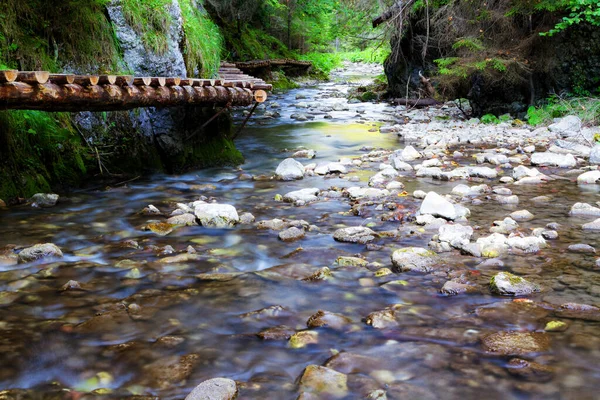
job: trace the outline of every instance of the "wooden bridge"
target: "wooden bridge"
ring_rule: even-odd
[[[110,111],[125,110],[142,107],[170,107],[190,105],[201,106],[245,106],[266,100],[266,91],[272,90],[272,86],[259,79],[246,75],[233,64],[223,64],[220,71],[221,79],[203,79],[172,77],[136,77],[128,75],[89,75],[55,74],[44,71],[28,71],[0,70],[0,109],[20,109],[50,111]]]

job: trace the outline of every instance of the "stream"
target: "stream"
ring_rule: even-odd
[[[0,399],[162,398],[183,399],[201,382],[218,376],[236,381],[240,399],[480,399],[484,392],[487,399],[597,399],[600,374],[600,276],[595,251],[577,245],[600,246],[599,231],[581,229],[600,214],[569,215],[574,203],[588,203],[593,209],[600,198],[597,185],[577,185],[576,178],[591,167],[577,159],[577,167],[537,166],[547,179],[520,185],[500,178],[511,177],[519,164],[530,168],[528,144],[543,152],[553,139],[509,122],[492,127],[465,120],[457,108],[449,105],[430,110],[410,110],[385,103],[347,103],[346,92],[383,72],[377,66],[348,65],[329,81],[272,95],[235,142],[247,160],[240,168],[214,168],[177,175],[156,175],[114,187],[81,190],[62,196],[56,207],[36,208],[26,205],[0,210]],[[415,221],[424,198],[415,191],[448,195],[471,212],[447,225],[465,225],[474,229],[465,244],[490,235],[492,225],[519,210],[529,210],[535,217],[518,220],[518,227],[501,233],[517,241],[499,244],[484,254],[468,254],[467,244],[449,246],[437,237],[446,220]],[[199,200],[234,205],[243,221],[228,229],[192,225],[168,228],[168,234],[148,226],[154,222],[165,222],[174,210]],[[403,161],[413,167],[426,161],[445,172],[462,167],[484,166],[498,175],[488,178],[475,173],[463,180],[397,168],[379,184],[372,179],[377,172],[390,170],[391,157],[408,146],[410,139],[423,158]],[[284,181],[273,178],[279,163],[303,148],[316,151],[315,159],[294,158],[306,166],[313,163],[343,170],[321,175],[310,165],[303,179]],[[534,283],[537,289],[519,296],[506,296],[490,290],[491,278],[505,271]],[[499,143],[473,140],[421,146],[427,125],[432,137],[451,130],[485,138],[489,133],[515,131]],[[38,243],[54,243],[64,256],[17,263],[19,251]],[[425,271],[391,262],[393,251],[411,247],[436,250],[410,263],[427,263]],[[334,240],[334,234],[346,227],[370,228],[377,235],[358,243]],[[280,202],[280,195],[314,187],[317,201]],[[490,152],[511,157],[509,161],[476,163],[477,154]],[[349,195],[344,189],[370,187],[380,191],[367,197]],[[293,226],[299,239],[282,241],[279,234]],[[518,196],[519,204],[504,204],[499,198]],[[151,204],[162,214],[141,212]],[[244,110],[236,110],[235,123],[240,125]],[[458,289],[440,291],[450,280]],[[521,245],[531,237],[536,239],[535,246]]]

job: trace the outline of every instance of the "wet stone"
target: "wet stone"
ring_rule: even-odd
[[[569,303],[565,303],[560,306],[555,312],[558,317],[572,319],[577,319],[589,321],[596,321],[600,322],[600,308],[595,306],[585,304]]]
[[[510,296],[519,296],[528,295],[535,292],[541,291],[538,285],[530,282],[523,278],[507,272],[501,272],[493,276],[490,282],[490,290],[496,294]]]
[[[296,333],[291,336],[288,343],[291,348],[296,349],[303,348],[310,344],[318,344],[318,338],[319,334],[315,331],[302,331]]]
[[[233,380],[224,378],[215,378],[203,382],[196,387],[184,400],[232,400],[236,398],[238,391],[236,383]]]
[[[279,239],[285,242],[292,242],[301,239],[305,236],[305,231],[301,229],[299,229],[295,227],[292,227],[282,231],[278,234]]]
[[[545,352],[550,350],[551,341],[547,334],[539,332],[514,332],[502,331],[485,336],[482,340],[482,344],[485,351],[496,354],[503,355],[527,355],[533,353]]]
[[[57,194],[38,193],[33,195],[30,201],[33,207],[38,207],[43,208],[52,207],[56,205],[59,199],[59,195]]]
[[[165,236],[173,232],[174,228],[176,225],[169,223],[161,222],[157,222],[155,223],[151,223],[146,226],[146,230],[148,230],[160,236]]]
[[[513,220],[518,221],[529,221],[534,219],[535,217],[532,213],[527,210],[519,210],[521,211],[516,211],[510,214],[510,216]]]
[[[589,245],[585,244],[574,244],[567,247],[570,252],[576,253],[580,253],[595,254],[596,252],[595,248]]]
[[[343,228],[339,229],[335,232],[333,236],[336,241],[343,242],[365,244],[372,241],[376,240],[376,233],[369,228],[365,227],[350,227],[348,228]]]
[[[23,263],[35,261],[40,259],[53,258],[62,258],[63,254],[61,250],[55,245],[51,243],[47,243],[43,244],[37,244],[31,247],[26,248],[22,250],[19,254],[19,260]]]
[[[288,340],[296,333],[295,330],[288,326],[284,325],[277,326],[265,329],[256,334],[260,339],[267,340]]]
[[[193,226],[198,225],[197,220],[195,215],[190,213],[185,213],[183,214],[171,217],[166,220],[167,224],[176,225],[189,226]]]
[[[307,323],[307,327],[310,328],[327,327],[338,330],[343,329],[352,322],[350,319],[340,314],[333,313],[326,311],[319,310],[318,312],[314,314],[308,319]]]
[[[380,359],[363,355],[351,353],[352,352],[342,352],[335,355],[325,362],[324,366],[345,374],[353,374],[360,373],[367,374],[374,370],[380,368],[381,363]]]
[[[406,272],[408,271],[426,273],[435,270],[440,261],[436,254],[424,248],[412,247],[396,250],[391,257],[392,262],[395,271],[402,272]]]
[[[512,358],[507,365],[507,369],[510,374],[529,381],[544,382],[550,381],[554,375],[554,368],[549,366],[518,358]]]
[[[377,329],[383,329],[398,326],[398,322],[396,319],[396,314],[394,310],[390,309],[383,309],[385,310],[376,311],[368,315],[365,319],[365,323]]]
[[[460,294],[475,293],[479,290],[474,286],[469,284],[463,283],[457,280],[451,280],[446,282],[440,290],[441,293],[450,296],[458,295]]]
[[[314,365],[308,365],[304,371],[300,379],[300,390],[319,396],[334,398],[343,398],[348,394],[347,377],[346,375],[331,369],[325,367]]]
[[[600,217],[592,222],[581,225],[583,230],[592,231],[600,231]]]
[[[544,329],[546,332],[563,332],[567,330],[569,326],[568,324],[562,321],[557,321],[553,320],[546,323],[546,325]]]

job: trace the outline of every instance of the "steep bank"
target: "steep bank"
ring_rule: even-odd
[[[22,111],[0,111],[1,142],[0,154],[0,199],[10,199],[29,196],[39,191],[58,190],[80,184],[86,177],[100,173],[123,176],[153,171],[179,171],[187,168],[239,163],[244,159],[227,137],[231,122],[226,118],[220,118],[201,132],[196,132],[214,111],[198,108],[163,110],[150,108],[126,112],[60,114]],[[25,70],[43,69],[55,72],[90,73],[126,72],[140,76],[212,76],[218,68],[222,41],[218,29],[209,19],[201,5],[194,0],[159,0],[152,9],[131,0],[71,2],[58,6],[37,0],[21,2],[11,0],[3,13],[3,23],[0,27],[0,66]]]
[[[596,94],[599,88],[600,36],[597,27],[583,22],[551,36],[543,35],[554,28],[564,15],[558,5],[552,6],[546,1],[535,5],[520,1],[516,2],[454,2],[444,6],[432,4],[430,10],[416,5],[405,15],[403,27],[397,27],[392,39],[393,54],[386,63],[386,72],[390,86],[390,95],[397,97],[415,97],[419,95],[419,70],[432,79],[439,99],[469,98],[476,116],[491,113],[498,115],[508,112],[521,117],[528,106],[548,97],[550,93],[570,92],[579,95]]]

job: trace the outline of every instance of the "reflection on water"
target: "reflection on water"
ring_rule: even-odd
[[[536,302],[598,304],[600,278],[592,256],[564,252],[569,243],[583,243],[599,247],[598,235],[585,233],[578,227],[588,219],[568,217],[569,206],[578,201],[593,203],[600,200],[596,190],[582,190],[569,181],[556,181],[543,186],[510,188],[523,200],[518,207],[535,213],[537,219],[519,224],[524,232],[551,222],[562,223],[561,238],[540,254],[503,257],[504,267],[479,265],[481,260],[452,253],[443,256],[448,270],[427,275],[406,274],[375,277],[374,270],[389,266],[392,249],[415,245],[426,247],[432,233],[415,226],[382,220],[375,203],[361,216],[348,215],[348,199],[333,199],[302,207],[273,201],[275,195],[303,188],[347,187],[357,185],[344,178],[309,177],[291,182],[240,180],[238,168],[200,170],[179,176],[159,175],[107,190],[84,190],[74,193],[52,209],[15,208],[0,212],[0,247],[51,242],[63,248],[64,260],[15,265],[0,264],[0,388],[32,388],[41,394],[60,386],[82,391],[108,387],[117,398],[135,394],[157,395],[166,399],[181,399],[199,382],[219,375],[240,381],[242,398],[292,399],[297,396],[296,380],[308,364],[322,364],[340,351],[366,356],[352,359],[339,369],[349,374],[347,398],[364,398],[370,390],[388,388],[388,398],[480,398],[483,390],[489,398],[595,398],[598,389],[600,336],[597,322],[570,319],[568,331],[552,334],[551,353],[523,357],[554,369],[554,374],[515,374],[505,367],[511,358],[483,355],[478,338],[498,330],[541,331],[552,318],[547,309],[481,293],[469,296],[443,297],[438,292],[446,280],[465,273],[483,288],[497,270],[511,271],[541,284],[546,290],[529,298]],[[259,120],[242,134],[237,144],[247,158],[242,172],[254,175],[271,175],[280,161],[300,146],[317,150],[316,163],[360,156],[364,147],[394,149],[401,147],[396,136],[371,131],[376,122],[389,119],[393,109],[385,105],[357,104],[326,122],[317,114],[313,122],[297,123],[289,119],[298,101],[346,102],[328,95],[342,89],[334,84],[317,88],[295,90],[271,99],[281,104],[281,119]],[[276,218],[302,220],[314,226],[300,242],[286,243],[278,240],[277,232],[243,225],[230,230],[183,227],[164,237],[141,229],[153,218],[138,213],[149,203],[169,213],[177,204],[196,201],[201,195],[235,205],[239,212],[251,212],[259,220]],[[319,310],[342,314],[351,321],[339,329],[317,328],[318,342],[299,349],[290,348],[286,340],[263,341],[255,335],[265,329],[283,325],[294,331],[305,330],[308,318]],[[332,232],[341,226],[368,225],[377,232],[394,231],[372,247],[334,242]],[[483,237],[492,222],[503,218],[514,210],[484,199],[481,206],[471,206],[471,223]],[[396,327],[375,330],[364,323],[365,316],[394,304]],[[449,193],[456,183],[405,178],[407,192],[419,189]],[[361,254],[369,263],[366,267],[338,266],[337,257]],[[401,197],[395,202],[413,213],[420,203],[411,197]],[[325,280],[302,280],[329,266],[333,275]],[[190,245],[196,253],[178,262],[165,262],[165,258],[183,254]],[[373,162],[368,173],[358,171],[348,175],[359,177],[363,184],[379,167]],[[555,200],[545,205],[529,201],[534,196],[551,194]],[[70,279],[81,283],[81,290],[60,290]],[[470,163],[469,154],[460,163]]]

